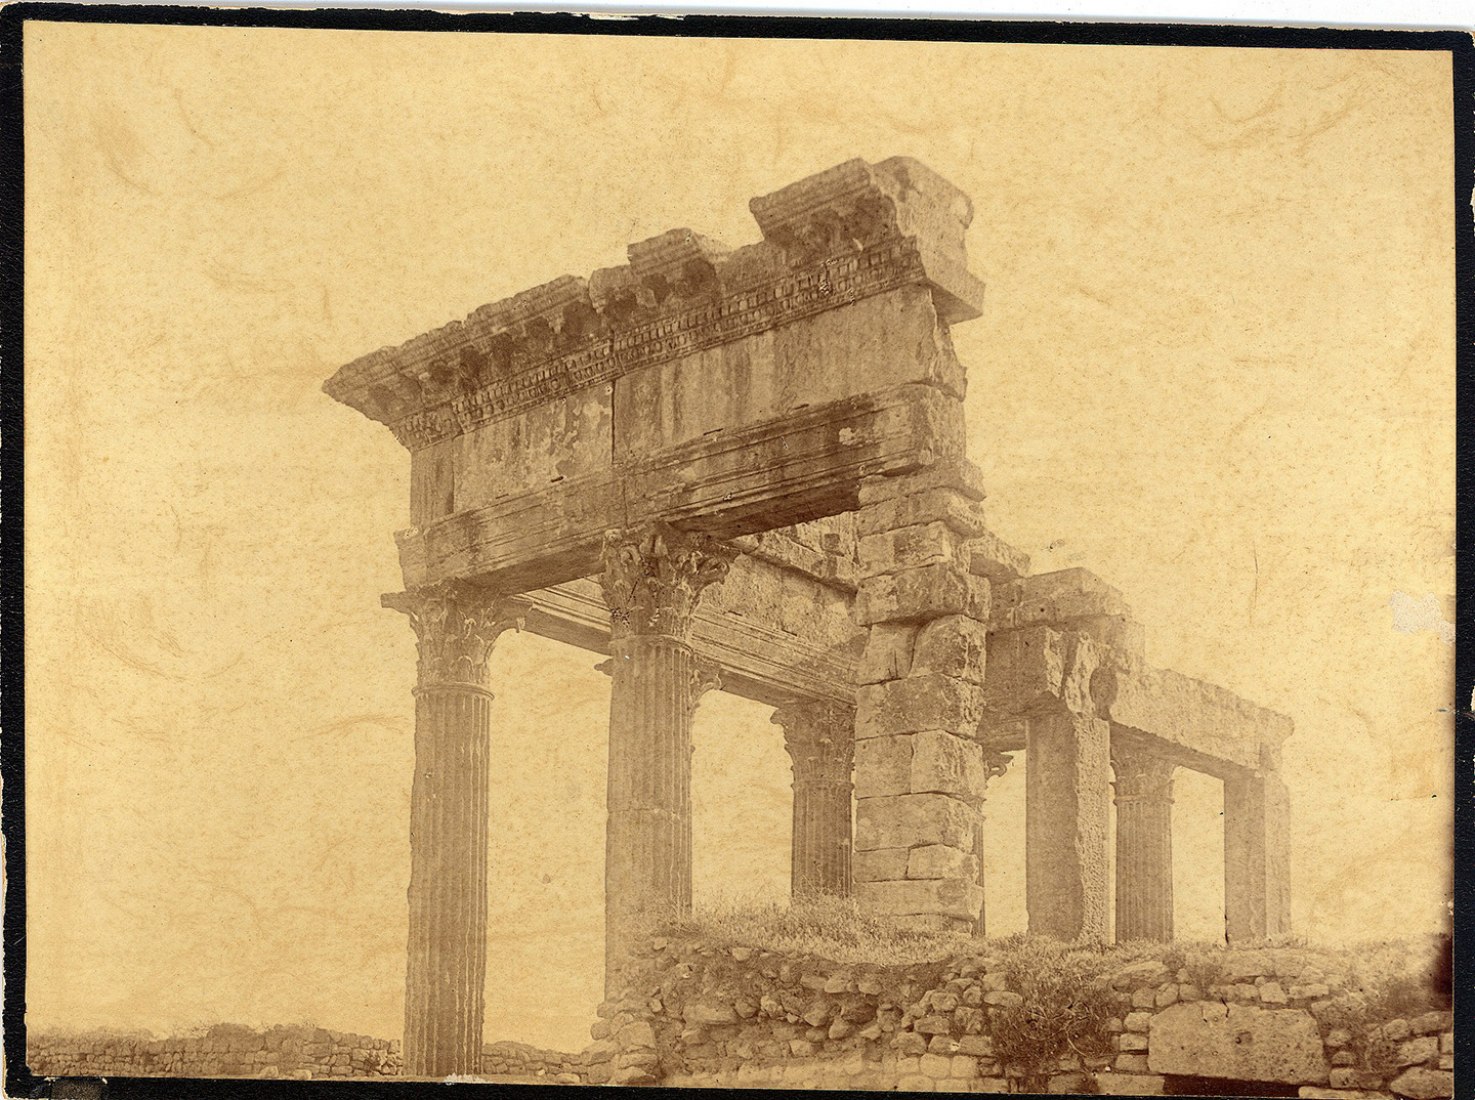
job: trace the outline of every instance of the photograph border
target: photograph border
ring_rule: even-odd
[[[1452,65],[1456,327],[1456,532],[1467,530],[1475,516],[1470,490],[1475,421],[1468,415],[1475,363],[1475,228],[1470,215],[1475,185],[1475,47],[1469,34],[1455,31],[1029,20],[986,18],[695,14],[690,16],[550,13],[451,13],[420,9],[284,9],[21,3],[0,10],[0,279],[0,541],[0,831],[4,839],[3,1022],[6,1096],[95,1095],[77,1078],[69,1091],[53,1092],[53,1079],[35,1075],[26,1065],[26,920],[24,642],[24,217],[24,26],[28,22],[525,34],[1162,46],[1266,49],[1409,50],[1449,53]],[[1475,592],[1471,592],[1471,550],[1456,541],[1456,671],[1449,706],[1455,718],[1453,874],[1454,990],[1475,990],[1475,962],[1461,945],[1475,937],[1475,916],[1462,903],[1470,898],[1471,863],[1475,860],[1475,648],[1457,641],[1475,634]],[[444,1085],[423,1082],[108,1077],[102,1095],[113,1097],[413,1097]],[[1455,996],[1457,1095],[1472,1095],[1469,1083],[1475,1048],[1466,996]],[[555,1086],[462,1084],[458,1095],[518,1094]],[[755,1090],[694,1090],[737,1098]]]

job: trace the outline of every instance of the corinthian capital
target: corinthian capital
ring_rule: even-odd
[[[1134,745],[1127,747],[1112,745],[1111,762],[1113,767],[1115,800],[1118,805],[1133,801],[1171,801],[1173,775],[1177,765],[1173,760],[1147,747]]]
[[[690,637],[693,616],[705,587],[723,580],[738,551],[707,536],[689,535],[658,522],[634,532],[612,532],[606,535],[600,584],[611,615],[611,637],[616,640],[633,635],[662,635],[685,641]]]
[[[526,605],[488,589],[462,581],[450,581],[407,592],[382,595],[381,605],[406,614],[417,636],[419,688],[460,685],[486,689],[488,661],[497,639],[508,629],[521,629]]]
[[[830,700],[814,700],[786,705],[775,709],[771,722],[783,727],[786,751],[790,754],[795,783],[832,784],[848,784],[851,780],[854,745],[854,706]]]

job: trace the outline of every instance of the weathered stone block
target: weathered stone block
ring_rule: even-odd
[[[1204,1001],[1172,1006],[1153,1017],[1150,1030],[1151,1044],[1148,1059],[1152,1073],[1298,1084],[1327,1084],[1329,1069],[1317,1024],[1310,1014],[1298,1009],[1273,1009]]]
[[[1444,1100],[1454,1095],[1454,1076],[1452,1071],[1439,1070],[1416,1066],[1399,1075],[1387,1086],[1395,1095],[1413,1100]]]
[[[947,1056],[928,1053],[922,1056],[920,1066],[922,1072],[935,1079],[941,1079],[950,1076],[951,1070],[951,1059]]]
[[[856,692],[855,734],[857,741],[867,738],[935,730],[971,737],[977,729],[983,711],[983,689],[977,685],[955,677],[931,673],[859,687]]]
[[[861,626],[885,622],[903,622],[920,621],[942,615],[968,612],[974,593],[969,583],[970,574],[951,562],[906,569],[862,579],[859,585],[854,606],[855,621]]]
[[[985,621],[960,615],[950,615],[931,620],[922,625],[916,636],[911,666],[912,673],[936,673],[980,684],[984,683],[988,629]]]
[[[1149,1071],[1148,1059],[1140,1054],[1131,1053],[1118,1055],[1114,1062],[1116,1070],[1127,1073],[1141,1074]]]
[[[861,538],[915,525],[936,522],[944,524],[952,531],[967,538],[978,539],[986,536],[986,527],[981,509],[976,501],[954,489],[939,487],[877,501],[863,506],[855,513],[856,535]]]
[[[1147,1036],[1141,1033],[1131,1032],[1124,1032],[1119,1038],[1119,1050],[1124,1053],[1145,1053],[1148,1049],[1148,1043]]]
[[[857,542],[857,561],[861,578],[934,564],[953,564],[965,573],[971,570],[971,551],[967,549],[967,538],[940,521],[931,521],[864,535]]]
[[[966,921],[976,918],[982,899],[982,891],[975,883],[952,879],[930,879],[889,882],[855,883],[855,895],[860,902],[882,913],[897,915],[933,915]]]
[[[940,794],[909,794],[887,797],[865,798],[857,800],[855,847],[859,851],[941,844],[971,852],[978,815],[970,806],[954,798]]]
[[[686,1003],[683,1012],[683,1019],[688,1025],[701,1026],[735,1022],[737,1018],[734,1008],[728,1004],[709,1003],[695,1001]]]
[[[981,475],[976,465],[966,460],[935,463],[921,470],[893,476],[879,476],[862,479],[859,489],[858,501],[862,511],[868,506],[884,501],[921,494],[934,489],[952,489],[973,500],[980,501],[985,498]]]
[[[1131,613],[1121,593],[1094,574],[1082,568],[1070,568],[1021,578],[1011,589],[1003,604],[1008,610],[1008,625],[1017,626],[1033,622],[1056,621],[1099,616],[1125,616]]]
[[[902,678],[908,675],[911,667],[917,627],[911,624],[897,623],[876,623],[870,627],[865,646],[856,668],[855,678],[857,684],[872,684]]]
[[[941,845],[930,845],[910,849],[905,876],[912,879],[958,878],[977,881],[977,857],[953,847]]]
[[[1439,1053],[1437,1037],[1426,1035],[1402,1042],[1398,1048],[1398,1062],[1400,1066],[1418,1065],[1435,1059]]]
[[[940,730],[927,730],[911,735],[912,747],[909,782],[911,793],[937,792],[953,795],[971,803],[981,801],[985,794],[986,772],[983,760],[983,747],[975,741]]]
[[[895,736],[871,738],[857,741],[854,747],[854,793],[856,798],[865,798],[912,793],[912,763],[915,738],[911,733]]]
[[[873,881],[891,881],[905,878],[909,859],[909,848],[893,848],[870,851],[855,851],[852,856],[852,874],[854,882]]]

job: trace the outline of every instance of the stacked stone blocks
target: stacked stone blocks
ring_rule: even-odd
[[[855,607],[857,623],[869,631],[857,673],[855,737],[856,817],[855,890],[860,900],[920,927],[962,929],[974,926],[982,904],[977,843],[987,772],[977,733],[982,715],[990,582],[972,573],[970,541],[984,528],[977,504],[983,497],[975,471],[956,460],[912,475],[871,479],[861,485],[856,523],[859,582]]]

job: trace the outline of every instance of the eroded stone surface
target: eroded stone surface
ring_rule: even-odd
[[[1328,1082],[1328,1068],[1317,1023],[1309,1013],[1298,1009],[1272,1009],[1203,1001],[1172,1006],[1153,1016],[1150,1026],[1148,1064],[1153,1073],[1294,1084],[1323,1085]]]

